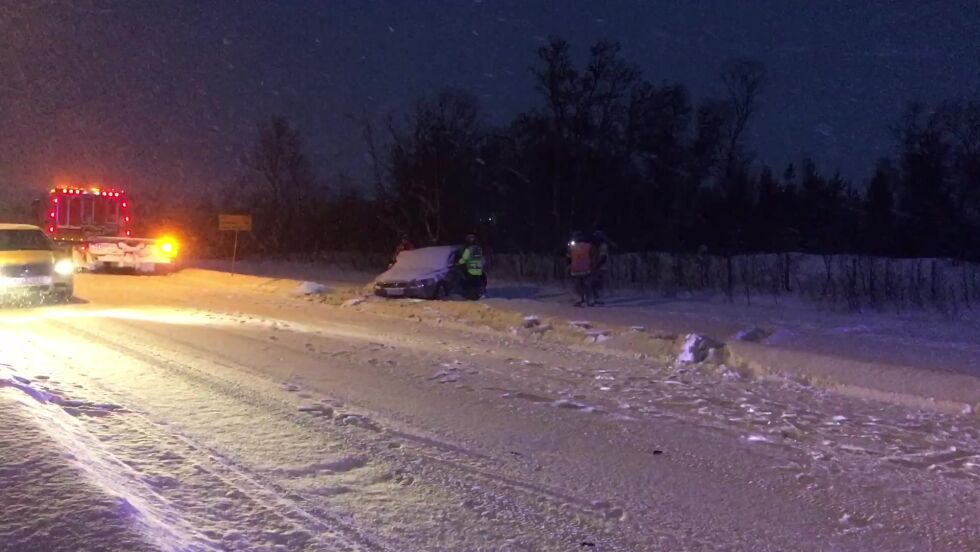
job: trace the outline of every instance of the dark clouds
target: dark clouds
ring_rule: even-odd
[[[307,135],[322,173],[362,170],[364,147],[355,120],[363,106],[376,119],[405,110],[416,98],[448,85],[468,89],[479,96],[490,119],[499,122],[537,102],[528,70],[535,50],[550,33],[566,37],[583,53],[591,42],[606,37],[622,41],[625,53],[653,80],[681,80],[699,96],[716,92],[714,75],[726,57],[753,56],[768,64],[771,80],[753,139],[761,161],[781,166],[799,154],[811,154],[826,168],[840,166],[849,177],[862,178],[875,158],[891,148],[887,128],[908,100],[976,95],[980,89],[980,14],[973,1],[810,2],[781,0],[692,2],[660,1],[451,1],[393,0],[148,2],[81,0],[1,0],[0,5],[0,180],[43,187],[59,176],[77,176],[137,187],[169,186],[198,187],[231,180],[258,121],[277,113],[293,119]]]

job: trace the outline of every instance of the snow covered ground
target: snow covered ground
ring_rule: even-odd
[[[583,312],[569,307],[572,300],[565,290],[532,284],[492,281],[487,302],[495,309],[512,313],[534,313],[568,319],[585,316],[596,322],[623,327],[641,326],[655,333],[670,335],[704,334],[726,343],[727,349],[740,360],[785,375],[807,378],[812,383],[862,396],[908,403],[915,406],[959,411],[965,408],[980,410],[980,325],[980,312],[965,311],[953,318],[933,311],[881,312],[828,312],[795,298],[756,297],[750,305],[740,298],[733,304],[724,297],[665,297],[628,291],[614,291],[604,307]],[[372,274],[342,269],[334,265],[254,261],[238,265],[237,270],[250,274],[280,278],[297,278],[330,283],[331,289],[356,293],[374,278]],[[208,267],[227,270],[231,263],[213,260]]]
[[[929,329],[895,317],[847,317],[799,311],[641,300],[600,309],[573,309],[540,290],[504,285],[483,303],[362,300],[355,289],[364,279],[304,276],[327,286],[301,285],[283,269],[274,279],[191,270],[170,276],[80,275],[77,305],[0,310],[0,551],[41,550],[391,550],[485,551],[518,550],[980,550],[980,418],[969,407],[980,402],[970,358],[978,349],[968,323],[935,322]]]

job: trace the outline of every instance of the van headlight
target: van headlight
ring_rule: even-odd
[[[64,276],[71,275],[74,271],[74,266],[72,261],[68,259],[61,259],[55,263],[54,267],[54,271],[58,274]]]

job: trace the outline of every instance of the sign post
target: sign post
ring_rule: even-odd
[[[237,257],[238,235],[240,231],[249,232],[252,230],[252,219],[251,215],[233,214],[219,214],[219,231],[234,231],[234,241],[231,273],[234,274]]]
[[[237,256],[237,252],[238,236],[239,232],[236,230],[234,233],[233,257],[232,260],[231,271],[232,277],[235,273],[236,264]]]

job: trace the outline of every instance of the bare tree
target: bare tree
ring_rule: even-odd
[[[483,136],[478,120],[479,109],[474,98],[468,94],[457,91],[445,91],[432,100],[419,101],[404,129],[390,125],[391,141],[387,162],[388,177],[382,183],[380,194],[385,203],[388,216],[398,220],[401,227],[412,229],[430,243],[438,243],[446,237],[448,232],[462,233],[470,229],[475,217],[470,211],[477,151]]]
[[[538,49],[538,56],[544,67],[530,69],[537,82],[537,89],[546,97],[551,117],[555,124],[555,128],[559,136],[564,136],[570,123],[570,119],[576,115],[575,111],[580,77],[571,59],[569,43],[561,38],[550,37],[548,45]]]
[[[314,248],[321,237],[314,227],[316,223],[314,214],[322,198],[323,189],[318,181],[307,154],[300,133],[284,119],[277,118],[259,126],[258,139],[253,149],[243,160],[245,172],[240,181],[251,204],[250,209],[255,212],[262,238],[268,241],[268,246],[277,251],[282,251]]]
[[[611,193],[607,185],[611,177],[610,171],[617,165],[614,159],[625,157],[625,136],[630,117],[630,101],[640,80],[639,69],[622,59],[618,43],[602,41],[591,47],[588,61],[580,72],[573,63],[568,42],[552,36],[547,45],[538,50],[539,65],[531,69],[539,92],[544,96],[546,107],[543,111],[525,119],[523,128],[533,132],[547,166],[541,184],[548,187],[548,207],[551,211],[553,232],[565,234],[575,224],[598,225]]]
[[[971,234],[980,228],[980,101],[965,102],[957,101],[944,103],[937,113],[951,148],[951,170],[954,181],[953,193],[957,209],[974,228],[971,228]]]
[[[729,114],[727,129],[727,141],[725,153],[726,175],[732,176],[743,154],[743,143],[744,135],[752,118],[759,111],[759,100],[765,85],[767,75],[765,66],[760,62],[748,59],[736,59],[725,63],[720,76],[726,92]]]

